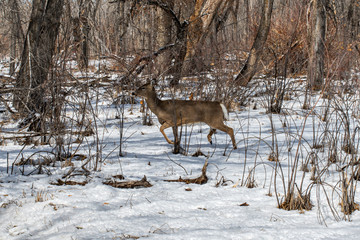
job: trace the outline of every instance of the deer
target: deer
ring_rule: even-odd
[[[152,83],[146,83],[133,92],[133,95],[144,98],[149,108],[157,117],[160,124],[161,124],[160,131],[169,144],[174,144],[174,142],[169,139],[165,133],[164,130],[171,127],[180,126],[186,124],[190,124],[202,122],[207,124],[210,128],[209,134],[207,136],[209,143],[212,144],[212,136],[216,131],[217,129],[226,133],[230,136],[234,150],[237,148],[233,129],[224,124],[224,121],[228,119],[228,111],[223,103],[212,101],[203,101],[181,100],[174,99],[172,100],[163,100],[159,99]]]

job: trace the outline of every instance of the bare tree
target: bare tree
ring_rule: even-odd
[[[24,34],[22,30],[20,18],[20,14],[19,5],[17,0],[9,0],[10,10],[10,15],[9,13],[10,19],[11,34],[10,55],[10,70],[9,74],[12,75],[15,73],[15,60],[17,56],[17,49],[18,49],[20,44],[19,44],[24,38]]]
[[[158,33],[157,35],[158,41],[158,45],[161,47],[171,44],[172,38],[172,23],[170,15],[168,14],[164,11],[160,9],[159,9],[158,13],[159,17]],[[160,55],[158,60],[159,64],[159,70],[160,74],[166,73],[169,70],[171,62],[171,56],[170,52],[166,52],[161,55]],[[168,0],[168,5],[172,10],[174,7],[174,0]]]
[[[44,100],[46,89],[45,85],[47,81],[49,70],[50,69],[55,48],[55,44],[58,33],[63,6],[63,0],[33,0],[32,6],[32,10],[22,53],[20,69],[16,79],[16,89],[19,89],[14,95],[14,104],[21,114],[27,115],[27,113],[44,113],[45,109],[45,100]]]
[[[126,42],[124,38],[127,31],[128,26],[129,18],[126,13],[128,10],[125,4],[125,1],[118,1],[117,3],[116,10],[117,18],[116,18],[117,38],[116,45],[117,53],[121,53],[120,52],[124,53],[125,51],[126,46]]]
[[[168,60],[169,73],[173,73],[172,85],[176,85],[184,74],[188,74],[194,65],[194,57],[200,53],[200,47],[204,42],[210,30],[216,16],[228,14],[222,14],[228,11],[235,0],[230,0],[222,1],[218,0],[214,1],[206,0],[199,0],[195,1],[195,4],[190,4],[191,1],[180,1],[175,4],[175,1],[170,1],[149,0],[145,1],[137,1],[144,5],[152,5],[162,10],[161,24],[164,24],[166,19],[166,25],[160,27],[160,38],[167,41],[162,41],[162,44],[167,43],[169,39],[172,39],[172,36],[165,39],[161,36],[161,29],[174,27],[174,38],[173,42],[174,46],[173,51],[173,64]],[[182,7],[187,5],[187,8]],[[161,44],[159,48],[163,47]],[[170,32],[168,29],[167,34]]]
[[[355,0],[351,0],[348,10],[347,20],[349,25],[349,32],[348,30],[351,39],[355,41],[360,32],[360,7],[359,2]],[[356,45],[355,43],[355,47],[359,54],[360,54],[360,47],[358,42]]]
[[[235,81],[241,86],[246,86],[250,80],[251,80],[258,70],[258,63],[263,53],[263,49],[270,29],[271,18],[274,0],[264,0],[262,9],[261,18],[258,30],[253,44],[248,57],[243,67],[238,75],[236,76]]]
[[[91,0],[79,0],[79,11],[77,16],[73,18],[73,27],[74,43],[76,51],[78,65],[79,69],[83,70],[88,68],[89,52],[89,42],[90,26],[89,21],[91,10]]]
[[[308,83],[310,88],[315,91],[319,90],[323,87],[324,77],[324,68],[325,46],[326,24],[326,12],[327,0],[314,0],[312,6],[311,22],[312,26],[310,26],[310,46],[308,68]]]
[[[172,43],[165,46],[160,46],[158,52],[165,53],[160,49],[170,49],[168,45],[173,45],[172,57],[174,61],[169,61],[167,66],[163,66],[163,68],[169,67],[169,73],[173,73],[173,79],[170,83],[175,86],[181,77],[181,71],[186,53],[186,41],[188,24],[189,24],[188,20],[181,21],[179,14],[177,14],[175,10],[175,6],[172,0],[167,1],[149,0],[139,0],[137,3],[144,5],[150,5],[154,6],[162,11],[162,19],[165,21],[171,20],[171,25],[170,23],[166,23],[166,27],[173,26],[175,34],[174,39]],[[138,6],[131,7],[131,15],[135,15],[138,11]],[[167,36],[167,39],[162,39],[160,44],[172,38],[172,36]],[[165,28],[165,26],[160,26],[160,30]],[[160,32],[160,37],[164,33]],[[165,24],[163,21],[160,25]]]
[[[212,24],[216,16],[226,11],[232,4],[234,0],[224,0],[226,1],[218,0],[197,0],[195,4],[195,8],[189,20],[189,25],[187,30],[187,34],[186,51],[183,68],[182,69],[183,75],[189,72],[194,66],[193,61],[194,56],[199,53],[199,46],[203,43],[209,32]]]

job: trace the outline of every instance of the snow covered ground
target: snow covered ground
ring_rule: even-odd
[[[87,137],[80,145],[73,139],[67,139],[70,152],[86,155],[86,160],[72,160],[74,172],[69,180],[80,182],[87,181],[86,185],[52,185],[69,172],[72,166],[65,166],[63,162],[56,162],[55,166],[43,166],[39,175],[38,165],[12,166],[13,162],[30,157],[34,162],[52,157],[53,146],[32,144],[24,146],[12,140],[3,140],[0,149],[0,239],[229,239],[358,239],[360,232],[360,216],[358,210],[345,219],[339,204],[341,193],[339,168],[346,166],[347,154],[341,151],[337,153],[344,161],[329,165],[321,177],[323,184],[312,184],[311,172],[300,171],[301,166],[297,167],[297,185],[299,189],[304,173],[303,191],[310,187],[313,208],[309,211],[298,210],[288,211],[277,208],[278,202],[283,200],[285,188],[293,166],[299,138],[306,118],[305,127],[299,155],[300,160],[305,163],[314,150],[320,158],[319,166],[326,165],[327,150],[310,149],[315,141],[322,142],[324,132],[335,132],[336,117],[329,126],[318,120],[326,101],[321,99],[316,108],[319,114],[313,114],[305,118],[309,110],[301,110],[301,96],[285,103],[286,114],[268,115],[260,102],[255,110],[253,104],[244,109],[231,112],[227,124],[234,129],[239,148],[232,151],[230,138],[224,132],[217,132],[213,137],[213,146],[205,140],[209,129],[204,123],[184,128],[183,142],[190,139],[188,155],[172,154],[172,146],[167,143],[159,131],[159,123],[155,117],[153,126],[143,126],[138,103],[130,113],[131,105],[125,105],[123,156],[119,156],[120,127],[117,108],[107,100],[98,103],[97,126],[98,139],[93,135]],[[152,186],[147,188],[122,189],[103,184],[106,180],[113,179],[117,175],[123,175],[126,180],[140,180],[145,176]],[[198,177],[207,158],[209,163],[207,170],[208,183],[202,185],[163,181]],[[18,131],[17,125],[1,113],[1,122],[0,139],[8,132]],[[279,163],[269,161],[273,140],[278,147],[281,168],[274,183],[274,169]],[[101,149],[98,170],[87,176],[81,167],[91,155],[92,159],[85,167],[90,170],[94,168],[97,149]],[[350,128],[352,133],[358,122],[353,117]],[[207,156],[192,157],[199,150]],[[258,97],[254,100],[264,103],[264,98]],[[276,133],[272,134],[271,118]],[[167,129],[167,135],[172,138],[171,130]],[[319,98],[314,95],[313,104]],[[360,202],[356,194],[355,203]],[[341,131],[337,136],[341,139]]]

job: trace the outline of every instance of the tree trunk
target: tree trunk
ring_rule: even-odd
[[[74,37],[77,57],[78,67],[81,70],[85,70],[88,68],[89,50],[89,37],[90,29],[89,20],[91,9],[91,0],[81,0],[79,4],[79,13],[78,17],[75,17],[73,22],[74,30]]]
[[[323,86],[324,80],[324,67],[325,45],[326,23],[326,10],[327,0],[314,0],[312,8],[312,22],[310,40],[310,49],[308,67],[308,84],[311,89],[315,91],[321,90]]]
[[[126,52],[126,42],[124,38],[125,33],[126,35],[128,25],[128,21],[129,21],[127,16],[126,11],[129,11],[129,9],[126,9],[125,2],[121,1],[117,1],[117,7],[116,14],[117,12],[116,21],[117,40],[116,43],[116,53],[119,55]]]
[[[170,83],[171,86],[174,86],[178,84],[182,76],[182,72],[184,61],[186,54],[186,43],[187,29],[188,25],[185,21],[177,30],[177,36],[176,45],[175,49],[173,53],[174,57],[174,66],[170,69],[173,74],[173,78]]]
[[[356,41],[358,34],[359,36],[360,30],[360,16],[359,18],[360,11],[360,7],[358,1],[354,0],[351,0],[348,10],[347,19],[347,25],[349,29],[348,31],[349,35],[348,37],[353,41]],[[360,44],[355,42],[355,47],[359,53],[360,55]]]
[[[138,1],[144,4],[157,6],[163,10],[169,20],[172,19],[172,23],[174,24],[176,33],[175,40],[176,38],[173,54],[174,64],[170,70],[173,75],[173,79],[171,80],[170,85],[177,85],[182,76],[192,69],[193,69],[193,59],[199,52],[199,47],[208,34],[212,23],[216,15],[225,12],[234,1],[235,0],[196,0],[194,10],[191,9],[190,19],[180,22],[179,18],[176,13],[174,7],[175,1],[164,1],[149,0],[145,1]],[[189,9],[184,10],[189,12]]]
[[[186,52],[184,62],[182,69],[182,75],[187,74],[193,70],[196,69],[201,71],[201,67],[202,63],[201,59],[194,59],[194,57],[199,55],[199,46],[201,46],[208,34],[212,23],[216,15],[222,14],[228,7],[228,6],[232,4],[233,0],[197,0],[195,4],[195,8],[189,20],[190,23],[188,27],[187,35],[186,48]]]
[[[170,55],[171,62],[170,60],[166,66],[169,67],[169,72],[173,74],[173,78],[170,82],[171,86],[177,85],[182,75],[182,70],[185,57],[186,53],[186,46],[188,26],[188,21],[180,22],[179,18],[176,14],[174,9],[174,5],[175,1],[171,0],[165,4],[164,2],[152,1],[148,1],[148,4],[157,6],[162,9],[163,13],[167,15],[168,20],[172,20],[172,23],[175,28],[175,46],[173,51]],[[172,60],[174,60],[174,64],[171,63]],[[173,36],[167,36],[170,38]]]
[[[17,49],[19,45],[18,43],[24,40],[24,35],[22,30],[20,18],[20,14],[18,2],[17,0],[9,0],[10,8],[10,22],[11,34],[10,39],[11,37],[10,52],[10,68],[9,75],[13,75],[15,72],[15,60],[17,56]]]
[[[274,0],[264,0],[263,5],[260,23],[259,26],[258,31],[248,57],[243,67],[238,75],[236,76],[235,81],[238,85],[242,86],[246,86],[250,80],[251,80],[258,70],[258,63],[262,55],[264,46],[265,45],[270,28],[272,11],[273,7]]]
[[[14,94],[14,106],[24,115],[30,112],[35,113],[44,113],[45,102],[44,98],[46,90],[46,83],[54,52],[56,39],[57,38],[63,6],[63,0],[33,0],[32,10],[29,24],[27,34],[25,38],[21,61],[20,69],[16,81],[16,89],[22,89]]]
[[[165,12],[159,8],[158,12],[159,18],[158,32],[157,36],[158,40],[158,45],[159,47],[163,47],[171,43],[172,37],[172,21],[171,16],[170,16]],[[169,70],[169,66],[171,65],[171,56],[170,52],[164,52],[163,54],[158,57],[158,71],[159,71],[158,75],[161,75],[165,73]],[[167,1],[170,8],[173,9],[174,4],[174,0],[171,0]]]

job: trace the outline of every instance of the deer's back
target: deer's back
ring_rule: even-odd
[[[159,110],[157,115],[160,121],[169,121],[173,122],[176,115],[176,121],[179,123],[185,123],[204,122],[206,123],[216,121],[224,121],[224,114],[219,102],[197,101],[175,100],[168,100],[159,102]]]

